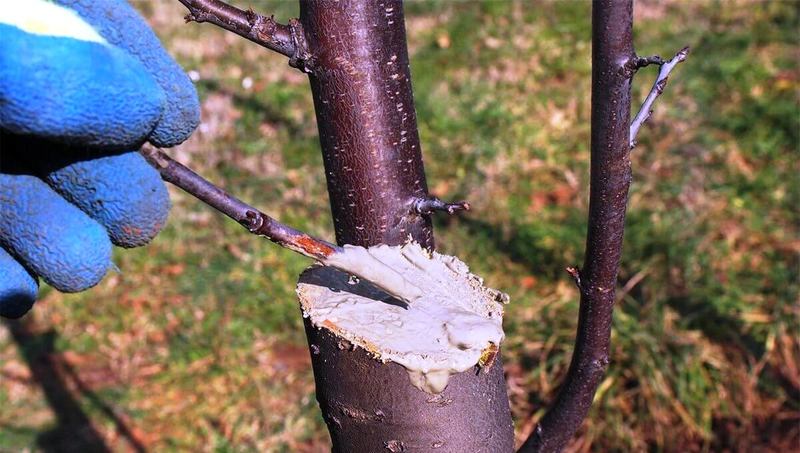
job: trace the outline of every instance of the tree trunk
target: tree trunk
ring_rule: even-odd
[[[367,246],[382,244],[399,245],[410,237],[431,250],[434,244],[430,217],[414,212],[413,201],[428,198],[412,93],[402,1],[356,0],[333,2],[301,0],[301,21],[312,60],[307,66],[314,100],[337,243]],[[443,394],[431,395],[412,386],[405,370],[398,364],[379,362],[360,349],[352,349],[328,330],[318,329],[305,322],[317,388],[317,398],[332,437],[334,451],[346,452],[399,451],[502,452],[513,451],[513,428],[500,359],[485,372],[468,371],[452,377]]]
[[[411,239],[431,250],[434,245],[429,213],[438,210],[452,212],[470,208],[466,202],[446,203],[427,194],[413,100],[401,0],[301,0],[301,20],[292,19],[288,25],[278,24],[270,17],[239,9],[220,0],[180,0],[189,10],[188,21],[210,22],[289,57],[289,65],[309,73],[315,106],[337,241],[367,247],[379,244],[397,245]],[[688,56],[689,47],[682,48],[669,62],[658,56],[636,57],[632,41],[632,0],[594,0],[592,11],[592,90],[590,210],[584,268],[567,267],[581,292],[578,330],[570,368],[556,400],[519,452],[559,452],[576,432],[588,412],[609,361],[609,342],[631,173],[630,150],[635,146],[637,133],[650,116],[653,103],[663,91],[672,70]],[[307,318],[305,324],[317,387],[317,397],[332,437],[334,451],[512,451],[513,433],[499,350],[483,366],[455,375],[441,394],[431,395],[413,386],[401,365],[380,362],[332,332],[336,322],[318,330]],[[337,261],[344,249],[287,226],[239,200],[156,149],[142,149],[143,156],[168,180],[237,221],[250,231],[315,260],[356,274],[386,263]],[[659,74],[635,119],[630,122],[631,80],[638,69],[657,63]],[[418,339],[410,328],[407,336],[388,338],[406,343]],[[424,316],[421,331],[440,322]],[[446,380],[421,388],[439,392]],[[311,272],[302,275],[298,294],[303,302],[302,289]],[[446,286],[444,299],[454,301],[452,286]],[[415,375],[445,371],[416,368]],[[474,323],[468,328],[458,327],[455,332],[472,334]],[[393,270],[367,273],[382,278]],[[376,320],[369,315],[364,322],[375,326]],[[416,269],[429,268],[410,259]],[[358,337],[363,324],[351,333]],[[348,285],[345,274],[339,284]]]
[[[342,244],[370,246],[382,243],[397,244],[404,242],[409,235],[426,247],[434,248],[430,218],[417,215],[410,210],[412,198],[427,196],[427,187],[424,173],[411,86],[402,3],[398,1],[353,0],[334,3],[314,0],[301,1],[301,18],[310,52],[315,58],[310,78],[337,240]]]

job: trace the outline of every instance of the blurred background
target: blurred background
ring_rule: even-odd
[[[632,155],[634,173],[612,338],[612,362],[587,421],[569,451],[789,451],[800,448],[800,347],[798,339],[800,68],[800,9],[797,2],[648,1],[635,3],[635,43],[638,54],[670,57],[685,44],[692,47],[690,58],[676,69]],[[311,262],[246,232],[199,202],[170,187],[174,206],[168,226],[148,248],[116,252],[116,270],[92,291],[67,296],[43,287],[41,300],[25,319],[0,326],[0,451],[48,450],[321,452],[330,450],[327,431],[317,408],[305,337],[294,293],[295,277]],[[519,439],[525,439],[552,399],[568,367],[577,319],[578,294],[564,267],[581,263],[587,218],[590,92],[590,4],[586,2],[445,1],[408,3],[406,10],[415,97],[430,191],[445,199],[469,199],[474,209],[465,216],[435,219],[439,251],[460,256],[492,286],[510,293],[504,351],[509,393]],[[184,24],[185,9],[175,0],[134,3],[196,83],[202,101],[203,123],[191,139],[170,154],[264,211],[315,235],[334,238],[308,80],[282,57],[207,24]],[[274,15],[281,23],[298,14],[296,1],[234,3]],[[656,70],[651,67],[635,76],[635,110],[651,86]]]

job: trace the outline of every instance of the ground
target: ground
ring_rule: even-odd
[[[632,155],[634,175],[612,337],[612,362],[588,419],[569,451],[788,451],[800,443],[800,347],[798,340],[799,202],[798,170],[800,15],[795,2],[660,2],[636,1],[635,41],[638,53],[670,55],[688,43],[692,56],[678,67]],[[197,201],[172,188],[173,211],[165,231],[148,247],[115,253],[116,270],[93,290],[69,296],[47,289],[27,319],[0,327],[0,451],[39,450],[61,445],[80,450],[105,444],[110,450],[323,452],[330,444],[318,410],[294,284],[308,260],[251,235]],[[407,9],[413,80],[426,169],[432,193],[446,199],[468,199],[474,208],[467,215],[435,222],[439,250],[460,256],[492,286],[509,292],[504,353],[512,409],[519,439],[525,438],[554,396],[568,366],[576,322],[578,294],[564,268],[582,262],[587,206],[590,81],[590,5],[586,2],[410,2]],[[269,214],[320,237],[333,238],[311,97],[306,79],[281,57],[207,24],[183,24],[184,9],[175,1],[136,2],[172,54],[195,78],[203,106],[203,123],[191,140],[170,154]],[[298,13],[295,2],[243,2],[284,22]],[[633,84],[636,99],[643,99],[656,73],[643,69]]]

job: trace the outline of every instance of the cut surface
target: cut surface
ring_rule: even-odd
[[[309,318],[315,327],[327,329],[357,346],[367,350],[380,360],[398,363],[407,369],[413,385],[430,393],[440,393],[446,387],[449,376],[470,369],[495,351],[504,337],[502,326],[503,304],[509,300],[506,295],[483,285],[482,279],[470,273],[467,265],[455,257],[428,252],[414,242],[401,246],[380,246],[368,248],[346,246],[343,259],[352,261],[347,264],[376,269],[390,269],[385,278],[394,280],[392,284],[414,295],[412,303],[407,303],[381,290],[373,283],[357,279],[335,268],[316,266],[308,269],[301,276],[297,290],[304,316]],[[372,272],[373,280],[382,278],[381,272]],[[382,282],[375,282],[384,287],[389,286]]]

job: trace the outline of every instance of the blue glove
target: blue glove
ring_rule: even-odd
[[[146,141],[165,148],[185,141],[199,123],[199,105],[195,89],[185,73],[168,55],[143,19],[123,0],[28,0],[0,10],[0,196],[0,316],[19,317],[28,311],[37,297],[37,276],[60,291],[79,292],[98,283],[111,266],[111,243],[127,248],[144,245],[157,234],[166,221],[169,208],[168,194],[159,176],[135,150]]]

